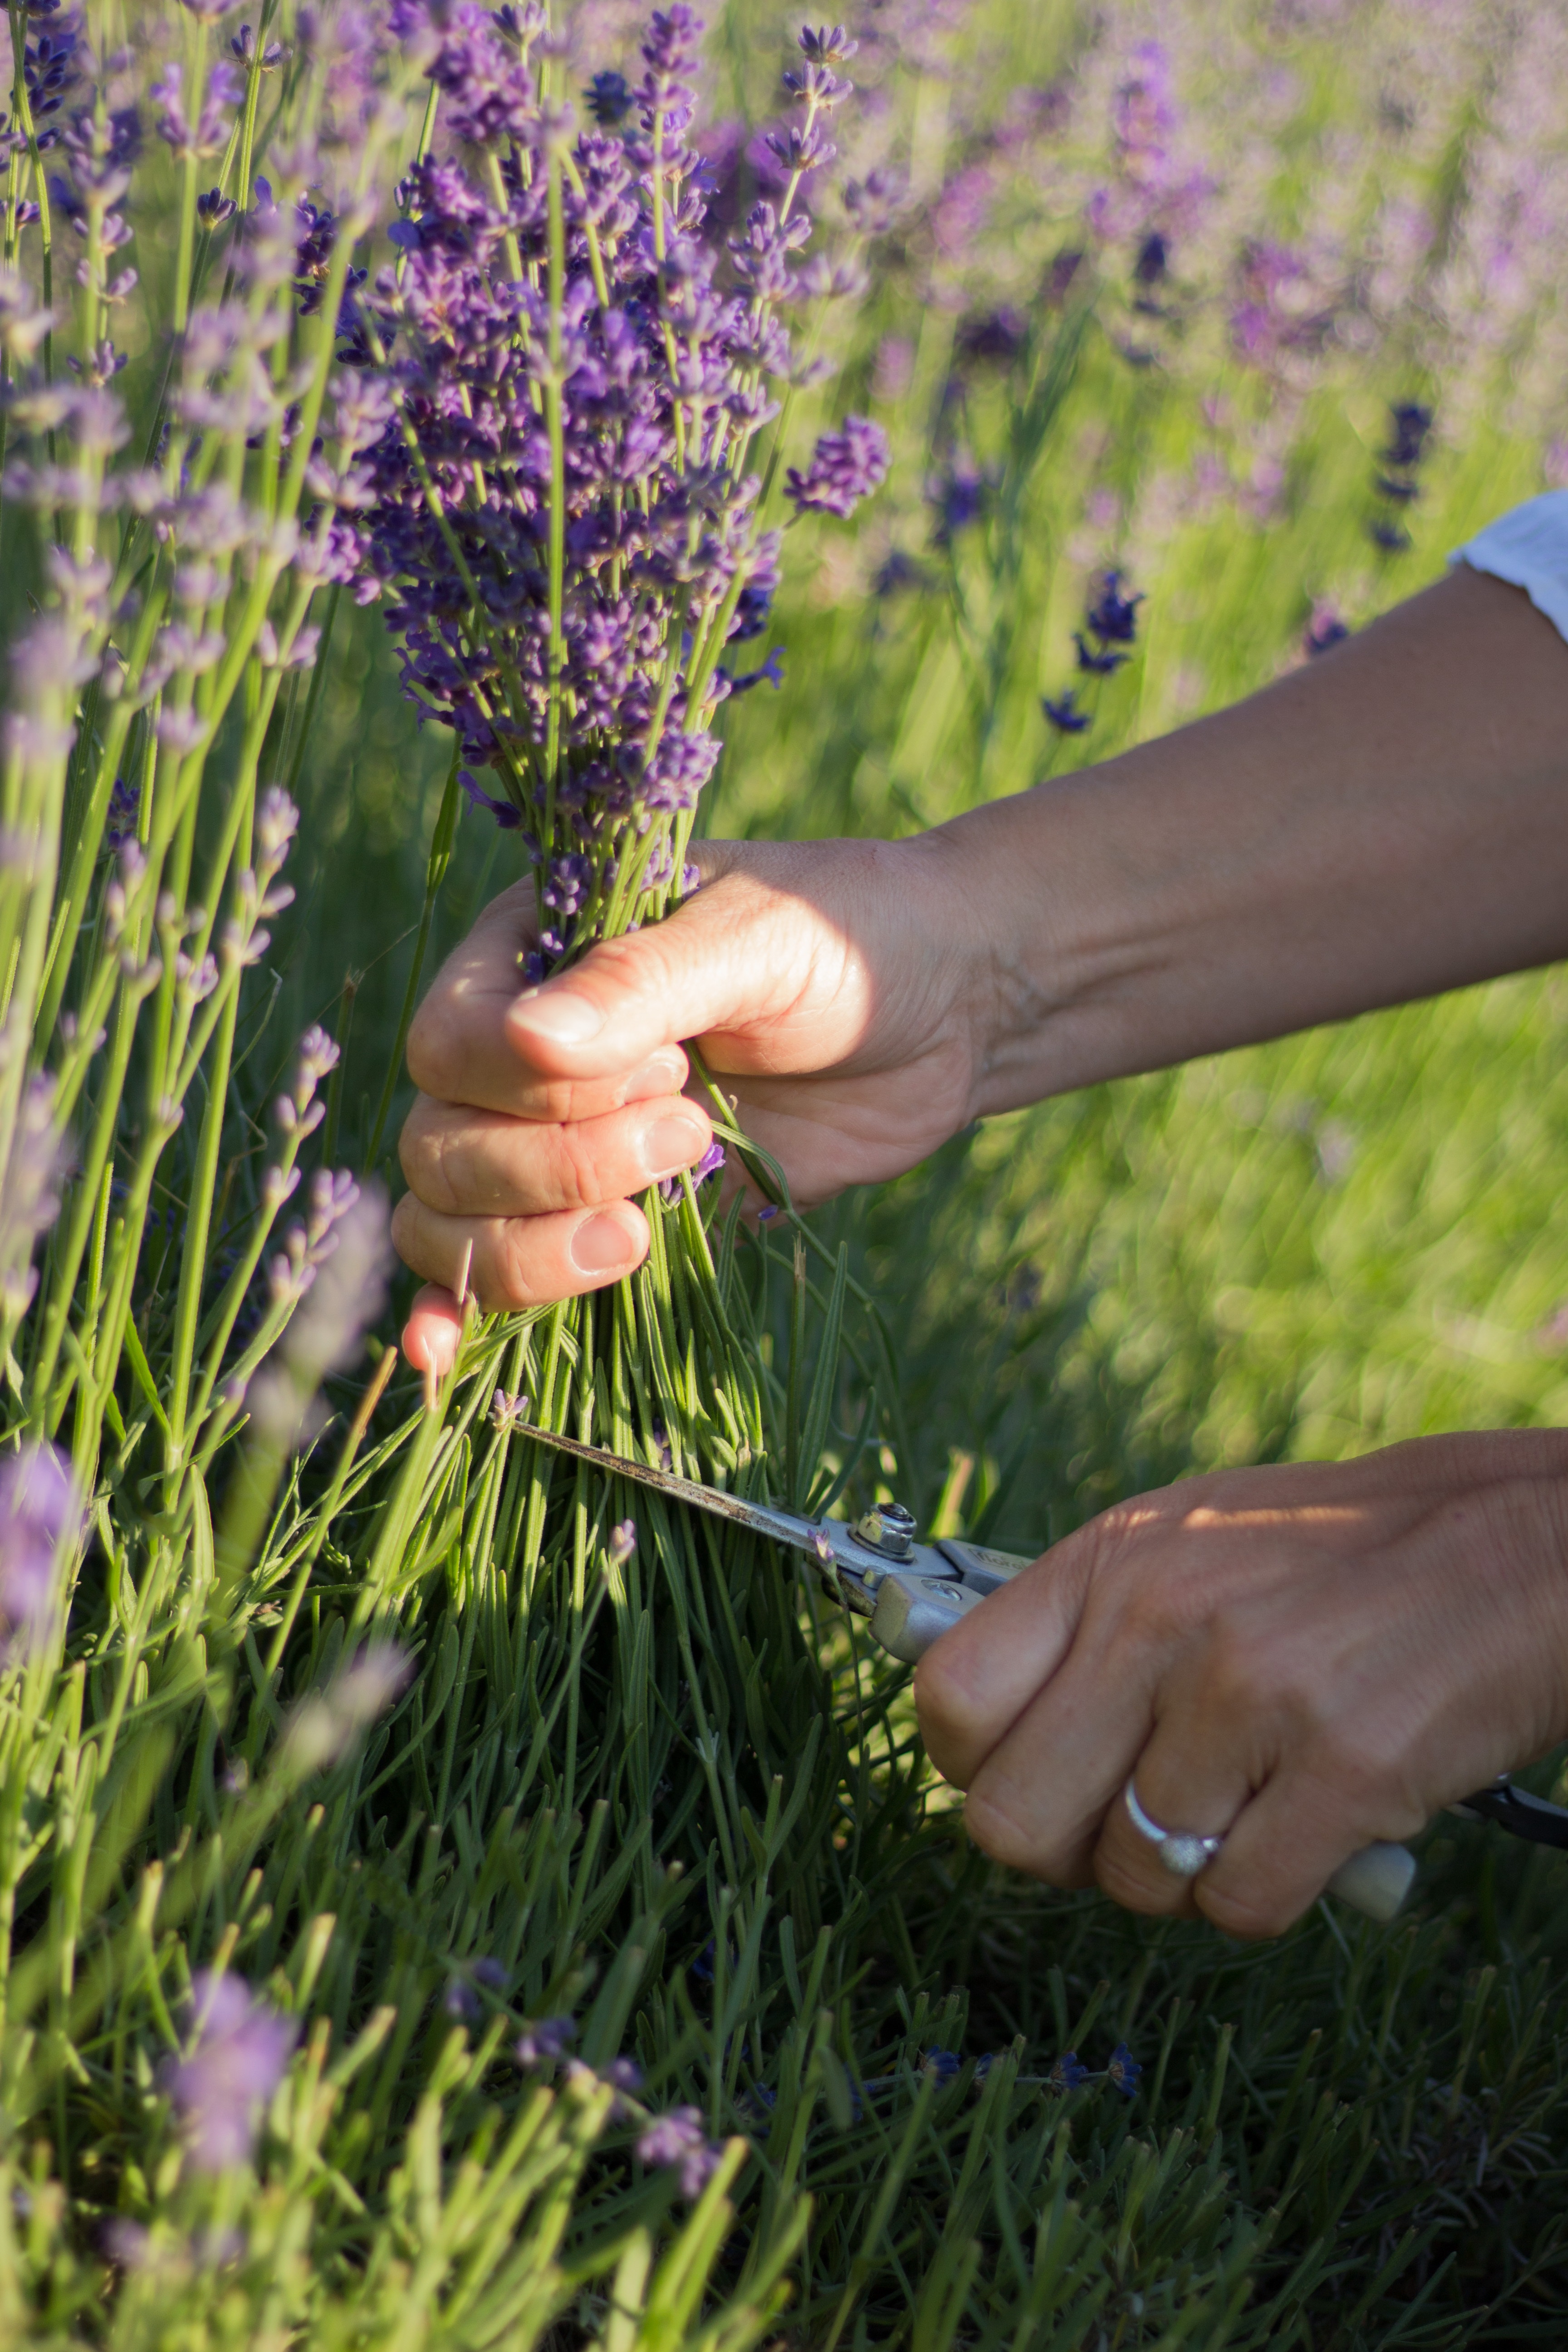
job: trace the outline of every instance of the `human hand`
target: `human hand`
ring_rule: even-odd
[[[461,1322],[454,1289],[464,1272],[481,1307],[516,1307],[600,1287],[629,1273],[647,1253],[647,1223],[632,1196],[700,1158],[712,1135],[701,1098],[688,1091],[683,1039],[699,1038],[708,1066],[737,1102],[739,1124],[782,1163],[800,1206],[912,1167],[972,1116],[984,983],[975,977],[984,916],[967,908],[957,866],[935,834],[911,843],[697,844],[704,887],[666,922],[602,945],[538,990],[520,987],[519,957],[533,939],[533,888],[519,883],[492,903],[437,976],[412,1026],[407,1060],[420,1093],[403,1131],[399,1151],[410,1188],[395,1212],[394,1238],[404,1259],[426,1279],[404,1337],[410,1362],[442,1372],[454,1359]]]
[[[945,1777],[966,1790],[966,1826],[989,1855],[1061,1887],[1091,1884],[1142,1914],[1202,1915],[1230,1935],[1279,1935],[1310,1904],[1342,1861],[1375,1840],[1405,1841],[1440,1810],[1568,1738],[1568,1433],[1513,1432],[1419,1440],[1351,1463],[1255,1468],[1195,1478],[1115,1507],[1066,1539],[942,1637],[918,1666],[914,1689],[929,1754]],[[1133,1775],[1141,1806],[1167,1830],[1224,1834],[1224,1849],[1195,1880],[1176,1879],[1132,1824],[1121,1794]]]

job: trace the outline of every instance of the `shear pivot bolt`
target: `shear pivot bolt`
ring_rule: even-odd
[[[890,1502],[877,1506],[854,1523],[851,1532],[858,1542],[892,1559],[907,1559],[912,1556],[917,1524],[911,1513],[897,1503]]]

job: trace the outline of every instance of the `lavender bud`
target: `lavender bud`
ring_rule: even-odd
[[[608,1541],[607,1549],[611,1560],[617,1568],[626,1566],[636,1552],[637,1538],[635,1520],[627,1519],[613,1527]]]

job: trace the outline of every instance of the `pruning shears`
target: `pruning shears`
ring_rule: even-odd
[[[779,1507],[752,1500],[520,1420],[513,1420],[516,1433],[662,1494],[676,1502],[744,1527],[814,1560],[833,1597],[852,1613],[868,1620],[871,1637],[895,1658],[913,1665],[941,1636],[1039,1557],[1014,1555],[955,1537],[921,1540],[913,1515],[896,1502],[880,1503],[850,1522],[827,1516],[813,1519]],[[1397,1913],[1416,1871],[1415,1858],[1401,1844],[1374,1843],[1354,1855],[1329,1880],[1327,1891],[1374,1919],[1386,1922]],[[1568,1850],[1568,1811],[1528,1793],[1503,1775],[1495,1785],[1447,1808],[1459,1818],[1489,1822],[1531,1843]]]

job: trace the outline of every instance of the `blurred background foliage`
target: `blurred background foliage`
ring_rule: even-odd
[[[1351,628],[1439,574],[1447,551],[1502,507],[1568,477],[1562,347],[1568,20],[1555,0],[1178,0],[1169,5],[868,0],[854,160],[895,163],[911,192],[884,273],[853,322],[850,392],[894,436],[894,477],[855,530],[829,524],[795,559],[775,614],[785,683],[731,706],[713,824],[730,835],[900,833],[1159,732],[1264,684],[1337,617]],[[919,2142],[837,2080],[799,2173],[818,2201],[785,2327],[791,2343],[1343,2346],[1561,2343],[1568,2322],[1564,1866],[1452,1825],[1430,1837],[1413,1923],[1386,1936],[1320,1915],[1277,1950],[1238,1951],[1205,1931],[1153,1928],[986,1872],[895,1749],[868,1760],[826,1980],[840,2059],[874,2074],[1024,2040],[1026,2077],[1064,2050],[1131,2042],[1146,2068],[1136,2103],[1089,2091],[1065,2147],[1054,2094],[1019,2114],[1011,2087],[920,2077],[940,2112]],[[888,1475],[917,1507],[1011,1545],[1055,1537],[1119,1496],[1215,1463],[1343,1454],[1426,1430],[1561,1420],[1568,1393],[1568,1243],[1557,1208],[1568,1133],[1567,993],[1554,974],[1521,978],[989,1121],[899,1183],[816,1220],[881,1303],[904,1383]],[[273,950],[276,1013],[240,1082],[259,1108],[309,1020],[345,1040],[337,1148],[356,1164],[369,1143],[406,980],[447,749],[401,703],[378,615],[342,602],[317,691],[291,717],[303,817],[297,908]],[[710,9],[722,103],[707,132],[720,202],[744,203],[787,23],[771,0]],[[1121,93],[1150,38],[1166,50],[1184,212],[1169,231],[1092,205],[1136,183]],[[1070,685],[1089,583],[1111,566],[1143,597],[1132,660],[1088,689],[1085,734],[1054,732],[1041,705]],[[508,843],[468,812],[436,917],[437,956],[511,874]],[[775,2084],[807,2072],[804,1954],[736,2000],[795,2014],[768,2063]],[[585,66],[624,57],[634,13],[594,0],[573,17]],[[659,1997],[673,2037],[696,2033],[680,1977]],[[1432,412],[1403,466],[1394,404]]]

